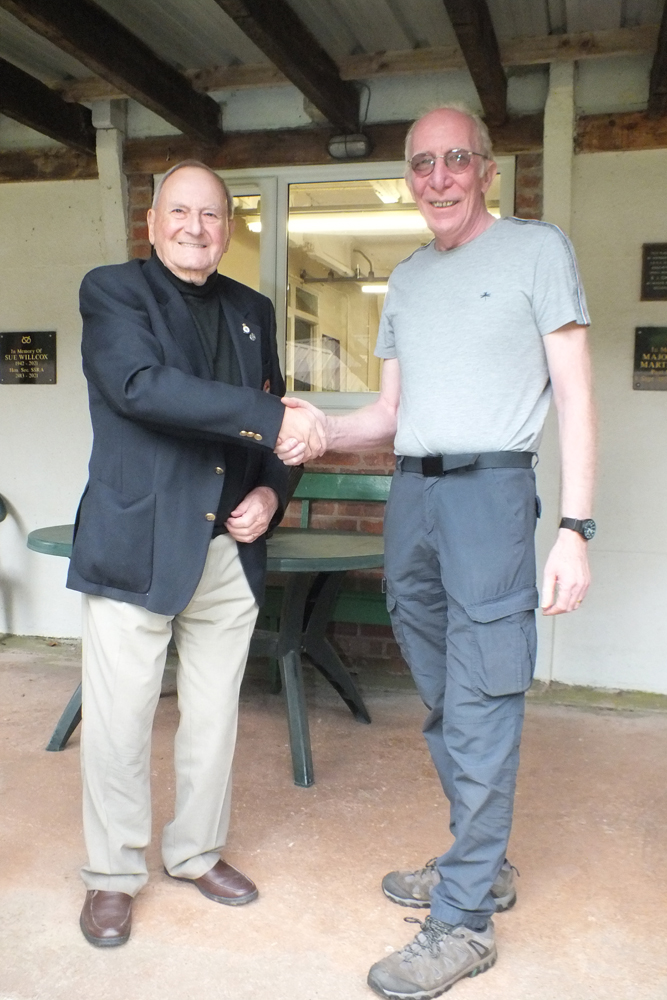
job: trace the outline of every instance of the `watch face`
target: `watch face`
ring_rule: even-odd
[[[592,539],[595,535],[596,531],[596,526],[595,521],[591,519],[587,519],[582,522],[582,533],[585,539],[588,540]]]

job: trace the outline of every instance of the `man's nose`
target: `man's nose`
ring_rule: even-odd
[[[452,173],[446,165],[443,158],[440,157],[435,160],[433,170],[430,176],[430,183],[432,187],[440,189],[451,186],[453,179]]]
[[[195,235],[201,234],[203,227],[202,219],[199,212],[193,211],[188,214],[187,223],[187,228],[189,232]]]

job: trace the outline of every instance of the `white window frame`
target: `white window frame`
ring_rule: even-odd
[[[286,239],[289,205],[289,185],[298,183],[387,179],[404,177],[405,165],[403,161],[339,162],[323,165],[253,168],[232,171],[222,170],[215,171],[226,181],[233,196],[260,194],[260,217],[262,227],[260,245],[260,291],[272,301],[275,308],[279,357],[284,371],[286,343],[287,285],[286,281],[288,244]],[[291,392],[288,394],[306,398],[327,411],[349,411],[372,402],[378,398],[378,392],[347,393],[323,392]],[[514,215],[515,156],[501,156],[496,159],[501,176],[500,197],[500,216]],[[155,175],[155,183],[164,175]]]

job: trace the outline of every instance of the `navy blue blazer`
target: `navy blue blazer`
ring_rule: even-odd
[[[224,443],[245,445],[244,495],[258,485],[270,486],[281,500],[270,527],[277,525],[284,512],[289,470],[273,453],[285,409],[279,398],[285,389],[277,358],[274,309],[267,298],[228,277],[221,278],[221,302],[238,357],[242,379],[241,387],[214,381],[188,306],[154,259],[96,268],[85,276],[80,290],[83,368],[88,383],[93,442],[88,481],[76,518],[74,542],[67,584],[71,589],[140,605],[159,614],[176,615],[187,606],[201,577],[214,522],[206,516],[217,512],[224,481]],[[254,543],[238,545],[243,568],[258,603],[262,603],[266,562],[266,539],[260,536]]]

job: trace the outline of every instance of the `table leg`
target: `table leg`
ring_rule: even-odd
[[[308,788],[314,781],[311,745],[301,662],[302,631],[305,606],[310,587],[310,578],[308,574],[293,574],[288,579],[284,591],[276,656],[279,664],[286,701],[291,752],[295,785]]]
[[[333,572],[326,574],[320,574],[310,592],[315,598],[310,610],[303,637],[303,649],[318,669],[344,700],[357,721],[370,723],[371,719],[361,695],[348,672],[325,634],[345,572]]]
[[[46,747],[46,751],[63,751],[69,739],[81,720],[81,684],[79,684],[69,701],[60,718]]]

